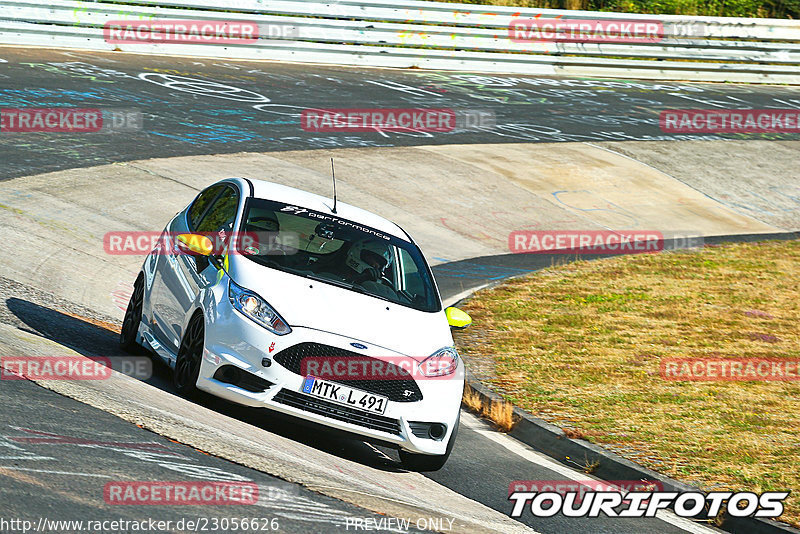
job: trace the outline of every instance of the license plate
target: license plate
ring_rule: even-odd
[[[388,402],[388,398],[378,395],[340,384],[308,376],[303,382],[302,392],[310,395],[369,412],[373,413],[382,414],[385,412]]]

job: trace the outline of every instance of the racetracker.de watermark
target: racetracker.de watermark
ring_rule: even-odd
[[[441,108],[355,108],[313,109],[309,108],[301,111],[301,127],[304,131],[319,132],[370,132],[379,131],[396,132],[409,131],[432,132],[450,132],[461,129],[482,129],[493,128],[496,124],[495,113],[488,110],[481,110]]]
[[[540,18],[531,19],[513,19],[508,28],[509,39],[514,43],[536,42],[553,42],[596,43],[606,42],[627,43],[655,43],[661,41],[664,37],[664,28],[661,22],[657,20],[588,19],[576,19],[560,18],[556,19]]]
[[[710,33],[720,33],[717,23],[699,22],[695,20],[679,20],[663,21],[648,19],[611,19],[539,18],[529,19],[518,18],[511,21],[508,28],[508,36],[511,41],[517,43],[535,42],[590,43],[612,42],[617,43],[653,43],[674,38],[689,38],[704,37]]]
[[[249,482],[191,481],[187,482],[175,481],[121,481],[106,483],[103,490],[105,503],[113,505],[252,505],[257,503],[259,498],[259,489],[257,484]]]
[[[106,380],[112,376],[112,370],[140,380],[146,380],[152,377],[152,360],[147,357],[126,356],[114,358],[94,356],[90,357],[76,356],[3,356],[0,360],[0,379],[5,380]]]
[[[294,39],[299,37],[299,26],[286,24],[258,23],[251,21],[211,20],[195,20],[181,19],[177,20],[155,19],[153,20],[122,20],[106,22],[103,29],[105,41],[112,44],[135,42],[170,44],[250,44],[259,39]]]
[[[796,109],[676,109],[662,111],[659,116],[659,126],[664,133],[800,133],[800,110]]]
[[[142,130],[143,125],[142,113],[136,109],[67,108],[0,108],[0,133],[29,133],[36,132],[69,133],[127,132]]]
[[[162,255],[197,255],[200,248],[208,255],[236,254],[253,255],[289,255],[297,252],[299,245],[299,236],[293,232],[233,232],[229,233],[211,232],[195,232],[191,233],[140,231],[111,231],[104,234],[103,245],[105,253],[111,255],[145,255],[149,254]]]
[[[335,381],[340,380],[352,381],[397,380],[446,380],[463,377],[461,371],[464,367],[458,367],[456,359],[433,356],[433,357],[416,359],[406,356],[388,356],[377,358],[359,355],[347,355],[349,356],[307,357],[301,359],[300,371],[302,376],[312,376],[319,379]]]
[[[0,360],[0,379],[5,380],[102,380],[110,378],[112,369],[110,359],[105,357],[61,356],[46,357],[34,356],[3,356]]]
[[[800,381],[800,359],[727,358],[662,358],[660,365],[661,376],[664,380],[677,381]]]
[[[667,235],[659,231],[635,230],[566,230],[526,231],[514,231],[509,234],[508,241],[509,250],[514,253],[587,254],[633,254],[699,247],[703,246],[703,237],[690,232],[684,233],[673,232]]]

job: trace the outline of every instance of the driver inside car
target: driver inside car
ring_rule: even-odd
[[[366,282],[379,282],[384,276],[384,272],[391,262],[392,252],[389,244],[369,239],[353,242],[346,255],[345,262],[347,266],[345,278],[355,284],[362,284]]]

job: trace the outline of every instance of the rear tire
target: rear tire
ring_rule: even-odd
[[[460,415],[460,411],[449,441],[448,442],[445,454],[441,455],[430,455],[411,453],[400,449],[399,454],[403,467],[410,471],[425,472],[437,471],[441,469],[449,458],[455,443],[459,427]]]
[[[120,334],[119,343],[121,348],[128,352],[142,352],[142,347],[137,342],[138,329],[141,322],[142,314],[144,286],[144,278],[141,272],[134,283],[133,291],[126,310]]]
[[[204,347],[204,322],[203,315],[198,313],[191,319],[184,335],[179,349],[173,374],[173,383],[179,394],[186,397],[194,397],[198,392],[196,385],[199,374],[201,360]]]

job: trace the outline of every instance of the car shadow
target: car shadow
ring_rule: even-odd
[[[201,393],[191,400],[212,410],[335,456],[385,471],[396,472],[404,471],[397,460],[396,452],[382,447],[376,448],[352,436],[266,409],[243,407],[213,396]],[[120,348],[118,342],[120,325],[112,321],[102,321],[56,310],[22,299],[12,297],[5,300],[7,308],[18,321],[14,326],[30,333],[44,337],[88,357],[107,357],[115,368],[115,360],[121,361],[132,356]],[[178,395],[172,383],[172,372],[160,358],[143,349],[136,356],[149,355],[153,361],[151,376],[145,378],[134,376],[149,385],[174,395]]]
[[[119,346],[119,325],[113,322],[84,317],[78,314],[58,311],[23,299],[12,297],[5,300],[7,308],[18,321],[15,326],[30,333],[46,338],[88,357],[104,357],[110,359],[113,368],[120,368],[116,363],[129,358],[133,355],[125,352]],[[154,362],[151,376],[142,379],[142,381],[160,389],[168,388],[171,380],[168,368],[159,362]],[[149,355],[143,348],[137,356]]]

